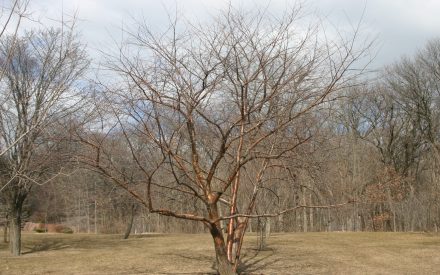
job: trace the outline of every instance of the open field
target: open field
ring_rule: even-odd
[[[185,274],[206,273],[215,274],[213,249],[209,235],[149,235],[123,240],[117,235],[57,234],[28,234],[23,234],[23,257],[10,257],[5,243],[0,243],[0,274]],[[273,234],[269,240],[269,248],[264,251],[256,251],[256,238],[249,235],[245,243],[245,257],[242,267],[243,273],[260,274],[438,274],[440,270],[440,235],[419,233],[290,233],[288,234]]]

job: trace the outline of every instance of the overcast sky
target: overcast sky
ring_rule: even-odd
[[[397,60],[403,55],[411,55],[419,48],[423,47],[427,40],[440,36],[440,0],[309,0],[304,2],[308,10],[317,12],[335,25],[342,27],[360,20],[365,9],[363,24],[364,35],[369,35],[378,38],[379,53],[373,64],[374,68]],[[92,56],[96,55],[96,51],[111,43],[110,36],[120,36],[120,29],[123,24],[129,25],[132,20],[130,16],[137,18],[142,16],[153,26],[159,26],[166,21],[166,8],[171,9],[177,7],[181,14],[188,18],[202,21],[210,14],[214,14],[220,9],[224,8],[230,2],[221,0],[85,0],[31,0],[32,4],[31,8],[34,12],[33,17],[60,19],[61,10],[70,15],[76,10],[80,20],[79,29],[90,49]],[[282,10],[286,5],[291,5],[295,1],[281,0],[264,1],[260,0],[231,0],[232,5],[245,8],[249,7],[269,5],[271,10]]]

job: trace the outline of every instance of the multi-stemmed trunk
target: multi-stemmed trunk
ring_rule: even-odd
[[[219,209],[216,202],[211,201],[208,206],[208,211],[210,218],[213,222],[209,223],[204,223],[209,229],[214,242],[214,247],[216,255],[217,266],[217,270],[220,275],[233,275],[237,274],[235,270],[234,264],[228,259],[227,249],[225,240],[223,234],[220,221],[218,221],[219,217]]]
[[[233,275],[237,274],[234,269],[234,266],[228,259],[225,241],[223,235],[220,228],[215,224],[210,224],[209,227],[211,235],[213,238],[215,251],[216,255],[217,265],[217,270],[220,275]]]

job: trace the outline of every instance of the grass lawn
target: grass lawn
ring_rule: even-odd
[[[19,257],[10,257],[6,244],[0,243],[0,274],[198,274],[215,274],[215,260],[210,236],[198,234],[166,235],[154,234],[142,236],[136,236],[124,241],[117,235],[53,234],[23,233],[23,255]],[[420,233],[290,233],[286,234],[273,234],[268,241],[268,249],[264,251],[256,251],[256,237],[248,234],[245,244],[242,270],[247,274],[425,274],[440,274],[440,235]]]

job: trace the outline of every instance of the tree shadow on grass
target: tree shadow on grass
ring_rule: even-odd
[[[275,254],[275,250],[270,248],[266,248],[265,250],[252,249],[248,249],[242,256],[242,260],[238,267],[238,274],[253,274],[258,271],[272,265],[279,261],[279,259],[272,259]],[[261,255],[262,253],[267,255]]]
[[[243,261],[239,264],[238,271],[239,274],[256,274],[261,274],[257,272],[281,260],[279,259],[272,259],[275,253],[274,249],[269,248],[263,251],[255,249],[248,249],[242,256]],[[196,255],[192,254],[172,253],[174,254],[167,254],[167,256],[173,256],[183,258],[181,259],[196,261],[211,262],[211,267],[213,270],[217,270],[217,263],[214,256],[209,256],[200,254]],[[183,272],[178,274],[217,274],[217,272],[203,273],[187,273]],[[261,254],[262,252],[267,255],[262,256]],[[177,273],[169,273],[171,274],[175,274]],[[160,273],[163,274],[168,274],[166,273]]]
[[[102,239],[92,235],[83,235],[74,236],[74,238],[67,237],[63,235],[41,235],[41,238],[25,242],[24,249],[22,254],[28,254],[46,251],[52,251],[65,249],[69,248],[78,249],[113,249],[116,247],[126,245],[128,241],[135,239],[133,238],[124,241],[121,237],[116,235],[114,236],[109,235]],[[136,238],[146,238],[159,237],[164,236],[159,234],[154,234],[154,235],[135,237]]]
[[[185,260],[188,260],[201,262],[211,262],[211,269],[216,270],[217,270],[217,264],[215,258],[215,256],[209,256],[202,254],[196,254],[198,255],[192,254],[173,253],[171,254],[167,253],[166,256],[172,256],[181,258]],[[219,274],[215,271],[211,272],[189,272],[169,273],[159,273],[162,274],[210,274],[208,275]]]
[[[22,254],[28,254],[45,251],[51,251],[60,250],[68,248],[72,247],[71,246],[60,240],[42,240],[40,242],[25,246],[25,252],[24,250]]]

